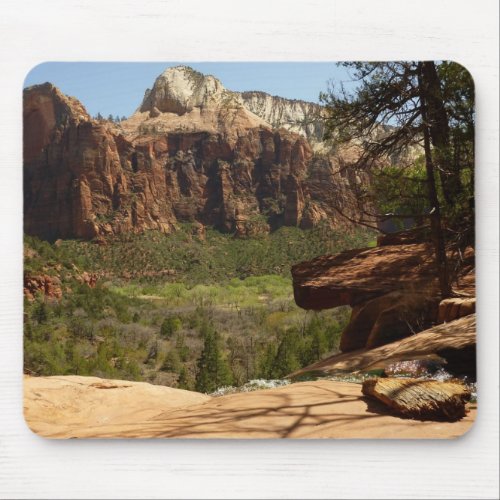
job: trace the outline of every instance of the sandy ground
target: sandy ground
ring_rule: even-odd
[[[91,377],[57,376],[53,377],[25,377],[24,414],[29,427],[40,436],[55,438],[133,438],[167,437],[172,438],[432,438],[455,438],[467,432],[475,418],[476,410],[472,409],[465,419],[454,423],[409,420],[390,415],[385,405],[364,397],[358,384],[328,381],[302,382],[279,388],[217,397],[210,397],[202,394],[142,383],[106,380]]]

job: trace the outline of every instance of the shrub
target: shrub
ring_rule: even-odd
[[[182,327],[182,323],[180,319],[176,317],[171,316],[164,319],[161,325],[160,330],[160,335],[165,338],[169,339]]]
[[[182,366],[180,370],[179,375],[177,382],[177,384],[178,388],[188,390],[193,390],[194,386],[194,384],[193,380],[185,366]]]
[[[161,368],[162,371],[166,371],[179,373],[181,368],[181,362],[180,357],[178,351],[174,348],[169,351],[166,356]]]

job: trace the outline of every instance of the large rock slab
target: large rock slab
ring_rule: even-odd
[[[428,328],[437,322],[456,319],[474,312],[474,249],[468,248],[459,258],[450,250],[448,254],[451,269],[455,269],[451,276],[453,290],[465,298],[449,300],[440,304],[440,293],[433,246],[430,242],[407,243],[419,235],[420,231],[405,231],[402,236],[385,237],[379,247],[346,251],[339,254],[322,256],[307,262],[303,262],[292,267],[294,294],[296,304],[306,309],[318,310],[346,305],[352,306],[351,318],[341,337],[340,348],[343,353],[365,347],[372,348],[392,342]]]
[[[424,420],[434,420],[457,421],[466,416],[466,403],[470,400],[471,394],[470,390],[461,383],[452,381],[446,382],[431,380],[426,380],[395,378],[379,378],[364,381],[362,387],[363,394],[373,397],[382,402],[397,413],[405,417]]]
[[[438,353],[452,349],[454,353],[459,353],[466,349],[476,348],[476,315],[472,314],[449,323],[438,325],[404,339],[372,349],[365,348],[350,352],[336,354],[325,359],[294,372],[291,376],[305,375],[309,372],[321,372],[326,374],[384,369],[391,364],[399,361],[421,359],[440,360],[444,358]]]
[[[42,436],[56,438],[284,438],[412,438],[456,438],[469,430],[475,418],[475,410],[458,422],[437,422],[402,419],[394,415],[379,401],[367,401],[361,391],[361,385],[326,380],[292,384],[279,388],[214,397],[142,383],[112,381],[83,377],[61,377],[25,378],[25,417],[30,428]]]
[[[292,266],[292,272],[295,302],[302,308],[318,310],[346,305],[354,306],[385,294],[393,292],[416,292],[430,296],[436,295],[438,288],[437,274],[432,245],[428,243],[391,245],[367,249],[349,250],[336,255],[327,255]]]
[[[84,427],[96,429],[105,426],[117,429],[117,437],[122,426],[152,420],[164,411],[200,403],[210,400],[209,396],[195,392],[137,382],[103,379],[96,377],[70,376],[32,377],[24,376],[24,413],[25,419],[31,429],[38,434],[47,437],[77,437]],[[111,431],[108,436],[113,436]]]

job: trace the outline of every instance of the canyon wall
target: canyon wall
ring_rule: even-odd
[[[181,66],[169,69],[158,77],[152,90],[148,90],[136,113],[120,124],[92,119],[78,100],[66,96],[51,84],[37,85],[24,90],[24,202],[25,232],[45,239],[68,238],[92,239],[99,236],[152,229],[170,233],[179,222],[197,221],[240,236],[249,236],[285,225],[310,228],[323,222],[333,227],[346,228],[352,224],[340,214],[340,210],[354,220],[361,209],[354,189],[367,180],[347,170],[339,169],[342,159],[337,156],[316,152],[307,137],[319,137],[317,126],[296,128],[285,103],[273,98],[227,91],[217,79]],[[294,105],[304,113],[313,110],[297,101]]]

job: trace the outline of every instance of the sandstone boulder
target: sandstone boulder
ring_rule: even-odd
[[[51,299],[59,299],[62,297],[61,280],[56,276],[51,276],[46,274],[34,275],[25,272],[24,277],[24,284],[23,293],[26,298],[31,301],[35,299],[36,295],[40,294]]]
[[[385,294],[353,307],[350,321],[341,336],[340,349],[345,352],[366,347],[371,348],[386,344],[420,331],[430,326],[435,317],[437,305],[437,299],[431,299],[427,295],[414,292],[405,293],[400,291],[396,291]]]
[[[329,374],[378,370],[383,370],[392,364],[407,361],[421,360],[425,363],[436,363],[444,366],[446,370],[455,375],[460,375],[464,364],[459,365],[459,370],[455,372],[457,364],[453,363],[453,358],[449,356],[450,364],[445,358],[445,354],[456,354],[469,352],[474,352],[476,344],[476,315],[472,314],[448,323],[438,325],[400,340],[371,349],[364,348],[344,353],[335,354],[291,374],[292,377],[299,377],[311,372],[321,372],[325,374]],[[470,358],[465,362],[469,369],[475,369],[476,361]],[[475,374],[471,377],[475,379]]]
[[[466,299],[452,299],[440,302],[438,276],[432,243],[427,242],[407,243],[412,240],[419,241],[421,230],[404,232],[399,235],[381,241],[381,247],[353,250],[334,255],[322,256],[307,262],[303,262],[292,267],[292,274],[295,300],[298,305],[306,309],[318,310],[346,305],[352,306],[351,319],[341,336],[340,349],[345,352],[365,347],[374,348],[429,328],[434,323],[458,318],[474,312],[475,299],[471,297]],[[462,256],[458,270],[452,277],[454,290],[462,295],[474,293],[474,251],[469,247]],[[455,256],[449,251],[450,263]]]
[[[321,256],[311,261],[301,263],[292,267],[292,272],[295,300],[298,305],[306,309],[318,310],[346,305],[355,306],[389,293],[396,292],[403,294],[416,293],[429,296],[435,296],[438,290],[437,276],[431,243],[392,245],[367,249],[349,250],[336,255]]]
[[[366,343],[366,348],[372,348],[380,346],[408,336],[424,330],[431,326],[435,320],[437,308],[437,298],[428,295],[414,292],[405,294],[401,299],[385,309],[381,310],[371,330]]]
[[[438,321],[439,323],[452,321],[461,317],[469,315],[474,313],[476,301],[475,297],[466,298],[454,297],[455,298],[444,299],[439,303],[438,316]]]

